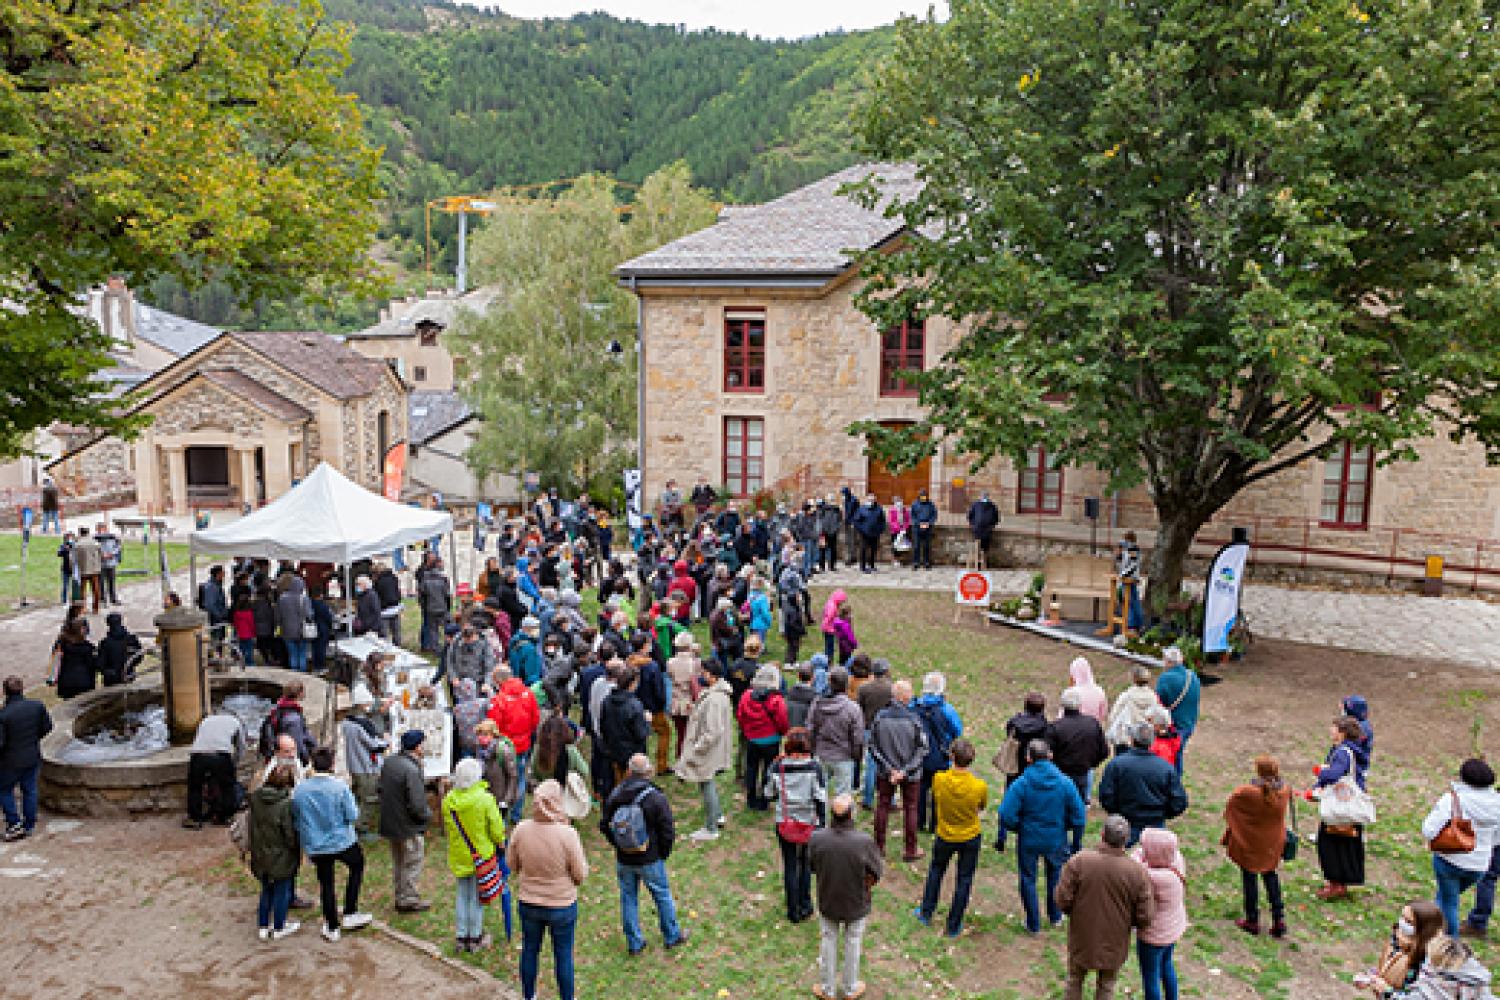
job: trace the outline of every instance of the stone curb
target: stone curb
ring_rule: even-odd
[[[494,976],[480,968],[447,956],[438,945],[396,929],[382,920],[377,919],[371,922],[371,928],[395,942],[405,946],[448,968],[453,971],[464,975],[487,988],[499,991],[496,995],[506,1000],[517,1000],[519,993]]]

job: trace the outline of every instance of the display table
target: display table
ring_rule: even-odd
[[[446,685],[436,685],[432,682],[437,670],[424,658],[372,634],[339,641],[333,644],[337,652],[363,662],[374,651],[386,657],[383,672],[383,688],[379,695],[392,699],[388,714],[392,747],[398,747],[401,736],[407,729],[421,729],[425,735],[423,743],[423,769],[425,779],[432,780],[452,775],[453,723]],[[435,708],[417,708],[419,690],[426,685],[434,688]]]

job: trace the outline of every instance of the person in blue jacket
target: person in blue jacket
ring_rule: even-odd
[[[887,527],[885,514],[873,493],[867,493],[864,504],[855,511],[852,521],[858,541],[859,567],[862,572],[872,573],[876,571],[875,563],[880,537]]]
[[[370,924],[372,915],[359,910],[358,905],[365,864],[355,828],[359,813],[351,788],[333,774],[335,749],[327,745],[314,748],[310,754],[312,773],[298,784],[292,794],[293,815],[302,849],[314,865],[318,879],[324,920],[322,935],[329,942],[338,942],[342,930],[353,930]],[[341,911],[338,905],[333,867],[337,861],[349,870]]]
[[[919,493],[917,501],[913,503],[910,509],[914,547],[912,557],[912,565],[914,569],[932,569],[932,543],[938,518],[937,506],[931,501],[927,492],[924,490]]]
[[[1062,922],[1063,914],[1056,901],[1055,894],[1062,868],[1071,855],[1070,844],[1080,841],[1086,821],[1085,807],[1075,784],[1052,763],[1050,746],[1043,740],[1033,740],[1027,748],[1028,766],[1006,790],[999,808],[999,819],[1002,829],[1016,833],[1018,884],[1028,933],[1035,935],[1041,930],[1036,867],[1039,860],[1045,865],[1047,913],[1050,923],[1055,926]]]
[[[766,591],[765,581],[757,576],[750,582],[750,593],[748,601],[750,612],[749,631],[760,638],[764,644],[773,625],[771,603]]]
[[[1186,668],[1183,655],[1179,647],[1173,646],[1164,650],[1162,656],[1165,669],[1156,684],[1156,696],[1172,715],[1172,721],[1181,739],[1175,765],[1176,774],[1181,778],[1184,768],[1185,750],[1198,722],[1201,687],[1201,681],[1195,672]]]
[[[521,632],[513,638],[508,657],[512,675],[520,679],[528,688],[542,680],[544,672],[544,665],[537,645],[541,630],[540,620],[532,615],[526,615],[521,624]]]
[[[921,696],[914,700],[913,709],[923,724],[928,739],[928,754],[924,760],[918,799],[918,829],[931,833],[936,831],[937,811],[932,804],[932,783],[936,774],[949,768],[949,752],[953,741],[963,736],[963,725],[957,709],[945,700],[946,680],[942,672],[932,671],[923,677]]]

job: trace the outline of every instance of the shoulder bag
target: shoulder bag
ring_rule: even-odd
[[[1022,769],[1020,759],[1021,748],[1019,740],[1013,736],[1008,736],[992,760],[992,764],[1001,775],[1008,776],[1019,773]]]
[[[1459,799],[1455,790],[1449,790],[1452,801],[1451,815],[1437,835],[1428,842],[1429,850],[1438,853],[1466,853],[1476,850],[1476,835],[1471,821],[1463,815]]]
[[[489,904],[499,896],[504,887],[504,882],[499,863],[499,850],[487,858],[481,858],[458,817],[456,810],[450,809],[450,814],[458,831],[469,851],[475,867],[474,876],[476,883],[478,898],[481,904]]]
[[[791,819],[787,803],[785,777],[785,760],[779,763],[779,773],[780,777],[779,788],[783,819],[779,820],[776,825],[777,834],[789,843],[801,845],[807,843],[815,830],[815,825],[803,821]]]
[[[1330,827],[1367,825],[1376,822],[1376,810],[1374,801],[1366,791],[1360,788],[1355,778],[1357,765],[1352,750],[1346,746],[1342,747],[1350,758],[1349,771],[1335,783],[1323,789],[1320,798],[1320,818],[1325,825]]]
[[[1295,800],[1289,793],[1288,802],[1290,813],[1290,823],[1285,831],[1283,848],[1281,856],[1284,862],[1290,862],[1296,859],[1299,845],[1298,841]]]

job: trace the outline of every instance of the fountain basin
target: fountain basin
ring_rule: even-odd
[[[162,703],[163,691],[159,675],[130,684],[101,689],[67,701],[53,711],[54,730],[43,742],[39,794],[42,805],[50,811],[69,815],[98,816],[185,812],[190,745],[170,745],[149,755],[107,761],[73,762],[68,759],[76,737],[95,733],[126,709]],[[302,703],[310,728],[318,734],[323,722],[326,693],[325,682],[311,675],[273,668],[252,668],[231,673],[209,675],[212,701],[217,704],[223,697],[244,692],[276,700],[284,684],[296,678],[307,688]],[[255,735],[251,733],[248,752],[241,762],[242,778],[257,766]]]

